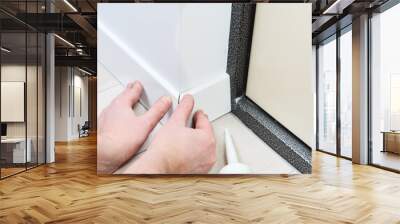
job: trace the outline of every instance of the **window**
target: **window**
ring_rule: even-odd
[[[326,152],[350,159],[352,156],[352,26],[350,25],[341,30],[335,35],[320,43],[318,49],[318,84],[318,105],[317,109],[318,117],[318,129],[317,136],[318,140],[317,149]]]
[[[345,157],[352,158],[352,37],[351,26],[344,30],[340,38],[340,145],[340,155]]]
[[[37,166],[41,164],[45,163],[45,60],[46,56],[45,47],[45,34],[16,20],[5,13],[0,12],[0,16],[10,22],[7,24],[0,24],[0,45],[1,49],[0,66],[0,82],[1,102],[0,107],[1,117],[0,121],[2,129],[2,137],[0,147],[0,178],[4,178]],[[32,2],[19,2],[16,11],[22,15],[24,13],[39,13],[43,10],[40,6],[44,5],[45,1],[36,1]],[[0,6],[7,6],[13,2],[1,2]]]
[[[370,119],[371,123],[370,128],[370,137],[372,142],[370,152],[370,161],[372,164],[396,170],[400,170],[400,65],[399,61],[400,55],[400,31],[397,26],[400,22],[400,4],[399,4],[381,13],[373,15],[371,19],[371,35],[372,45],[371,54],[372,64],[371,78]]]
[[[323,44],[318,47],[318,119],[318,149],[332,153],[336,153],[336,83],[336,38],[332,38],[334,39]]]

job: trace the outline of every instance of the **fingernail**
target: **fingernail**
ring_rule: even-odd
[[[133,88],[134,84],[135,83],[128,83],[127,88]]]
[[[132,89],[136,89],[134,90],[139,91],[141,90],[141,86],[139,82],[137,81],[136,80],[133,84]]]
[[[172,98],[169,96],[163,96],[161,99],[163,102],[168,103],[168,104],[172,102]]]
[[[208,115],[204,112],[205,111],[201,109],[197,111],[199,112],[198,113],[202,114],[208,118]]]
[[[181,101],[186,100],[190,98],[191,98],[193,97],[189,94],[187,94],[183,96]]]

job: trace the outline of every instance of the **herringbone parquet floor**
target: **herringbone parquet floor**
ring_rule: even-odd
[[[96,156],[95,137],[90,137],[80,141],[57,145],[57,163],[40,167],[4,180],[0,181],[0,223],[176,223],[375,223],[400,223],[400,175],[375,168],[366,166],[352,165],[351,162],[318,152],[314,153],[313,160],[314,171],[312,175],[283,176],[233,176],[229,177],[211,176],[188,176],[184,178],[173,176],[142,176],[138,177],[118,176],[97,177],[96,172]]]

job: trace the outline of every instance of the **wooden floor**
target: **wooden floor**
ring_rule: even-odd
[[[0,223],[34,223],[38,222],[89,223],[245,223],[253,222],[258,223],[400,223],[400,175],[372,167],[353,165],[348,161],[321,153],[313,153],[313,175],[281,176],[239,176],[233,177],[207,176],[188,176],[184,178],[170,176],[146,177],[130,177],[126,176],[98,177],[96,173],[96,155],[95,138],[91,137],[80,141],[57,145],[56,163],[39,167],[0,181]]]
[[[1,168],[1,176],[2,178],[5,177],[21,172],[25,171],[26,169],[25,167],[21,168],[3,168],[5,167]]]
[[[8,167],[6,168],[2,167],[1,170],[1,178],[5,178],[9,176],[14,175],[18,173],[26,171],[28,169],[32,169],[38,166],[35,164],[31,163],[30,165],[28,162],[25,168],[25,164],[18,164],[18,167]]]

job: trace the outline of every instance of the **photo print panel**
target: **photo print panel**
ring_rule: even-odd
[[[245,116],[249,114],[256,116],[258,114],[245,111],[261,109],[258,105],[246,97],[246,88],[254,20],[256,4],[218,3],[166,3],[162,4],[148,3],[100,3],[98,7],[98,111],[99,119],[98,142],[98,174],[291,174],[306,173],[297,162],[279,152],[282,147],[267,139],[262,133],[270,132],[265,123],[270,117],[261,117],[261,126]],[[158,99],[163,96],[170,96],[172,104],[169,110],[150,133],[141,133],[142,128],[128,122],[121,122],[122,116],[116,108],[116,104],[124,92],[134,90],[127,88],[128,83],[138,81],[144,86],[139,101],[132,106],[132,114],[141,119],[151,112]],[[188,114],[186,124],[179,129],[172,128],[168,124],[174,122],[174,117],[187,102],[185,95],[193,95],[194,104],[192,112]],[[193,137],[189,132],[202,135],[200,142],[196,142],[200,136]],[[135,141],[139,136],[146,136],[137,140],[138,144],[126,144]],[[133,141],[125,141],[124,136],[128,136]],[[208,129],[204,133],[196,128]],[[252,105],[248,106],[243,103],[248,101]],[[120,152],[114,155],[112,150]]]

